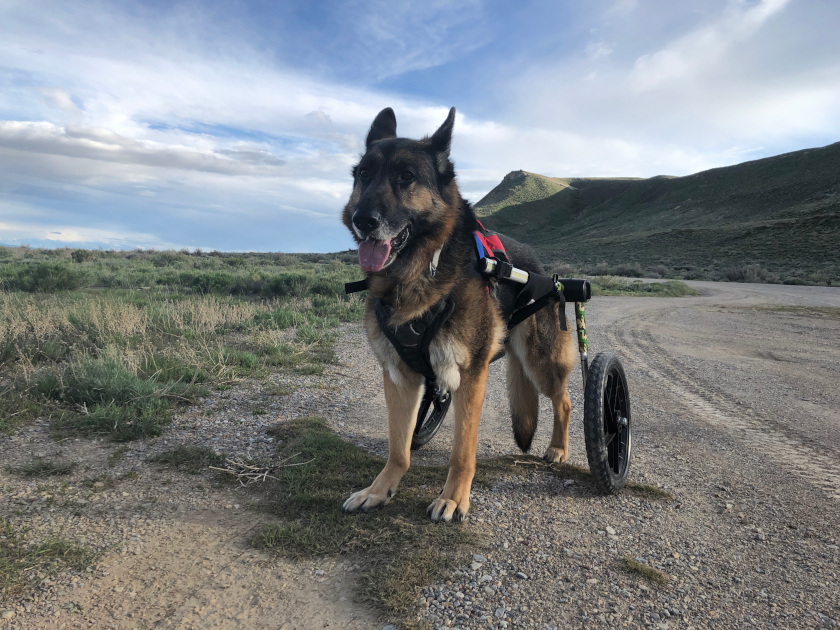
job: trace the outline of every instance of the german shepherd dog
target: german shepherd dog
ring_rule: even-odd
[[[570,333],[560,331],[558,304],[553,302],[508,332],[499,297],[507,288],[483,277],[476,271],[476,217],[469,203],[460,194],[449,155],[456,108],[452,108],[442,126],[429,137],[417,140],[396,137],[396,116],[390,107],[378,113],[367,135],[365,153],[353,170],[354,186],[342,219],[358,243],[359,262],[369,281],[364,322],[373,352],[382,365],[388,417],[389,456],[383,469],[370,486],[353,494],[343,503],[344,512],[365,512],[389,502],[409,466],[411,440],[424,388],[424,377],[407,366],[381,330],[374,310],[377,297],[393,309],[390,326],[397,326],[421,316],[448,295],[455,301],[455,308],[430,345],[430,360],[439,384],[451,391],[455,413],[454,441],[446,483],[439,497],[426,510],[433,521],[463,520],[469,511],[471,486],[476,466],[478,424],[484,399],[489,363],[504,347],[507,353],[509,402],[515,440],[522,452],[528,451],[537,426],[538,392],[552,399],[554,418],[552,438],[544,457],[549,462],[564,462],[568,454],[568,432],[571,404],[567,389],[568,376],[576,363],[576,346]],[[514,267],[540,273],[544,272],[531,249],[505,237],[501,238]]]

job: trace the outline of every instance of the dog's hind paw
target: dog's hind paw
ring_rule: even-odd
[[[453,500],[440,497],[427,507],[427,513],[433,522],[450,522],[453,520],[460,522],[466,520],[469,507],[469,499],[463,500],[460,504]]]
[[[363,490],[353,493],[344,503],[342,507],[343,512],[347,513],[356,512],[367,512],[384,505],[389,502],[394,493],[394,490],[388,490],[387,493],[374,493],[370,487]]]
[[[543,457],[544,460],[549,463],[562,463],[566,461],[568,457],[568,454],[566,450],[561,449],[554,447],[549,447],[546,451]]]

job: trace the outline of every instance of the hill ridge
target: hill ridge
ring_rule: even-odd
[[[759,265],[782,276],[840,279],[840,261],[836,251],[840,235],[840,142],[821,147],[805,149],[678,177],[663,175],[647,178],[571,178],[549,177],[520,170],[512,171],[474,207],[486,226],[533,245],[546,264],[559,259],[582,268],[604,262],[616,264],[636,263],[644,268],[686,269],[702,277],[714,277],[730,266]]]

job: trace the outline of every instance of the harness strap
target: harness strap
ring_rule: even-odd
[[[520,270],[511,265],[503,245],[497,234],[489,234],[480,221],[476,220],[477,229],[473,232],[476,244],[476,253],[479,271],[485,278],[492,277],[498,280],[510,281],[513,273],[517,274],[516,282],[523,282],[526,276],[528,281],[519,285],[519,289],[515,291],[513,310],[507,327],[509,331],[523,321],[546,306],[553,300],[560,302],[559,323],[562,331],[567,331],[567,323],[565,315],[565,298],[557,277],[550,278],[542,274]],[[484,261],[486,257],[497,261],[491,275],[484,271]]]
[[[345,293],[348,294],[364,291],[368,289],[368,279],[364,277],[364,279],[356,281],[345,283]]]
[[[514,311],[507,326],[509,331],[526,319],[540,310],[544,308],[552,301],[556,301],[560,304],[559,313],[560,330],[564,331],[568,331],[565,313],[565,307],[566,301],[561,291],[556,294],[547,294],[540,298]]]
[[[431,343],[440,328],[451,316],[455,307],[455,303],[453,299],[447,296],[433,306],[421,316],[398,326],[390,326],[388,323],[393,313],[393,308],[378,298],[375,303],[375,313],[381,330],[389,340],[399,355],[410,368],[424,376],[427,380],[435,381],[436,377],[431,364],[429,349]]]

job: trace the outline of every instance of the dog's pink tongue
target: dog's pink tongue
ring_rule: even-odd
[[[385,264],[389,256],[391,250],[390,239],[386,240],[376,240],[369,238],[359,244],[359,259],[362,270],[373,272],[381,270]]]

